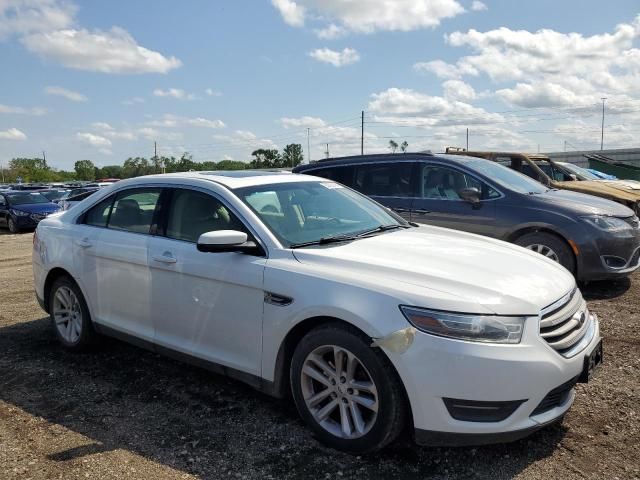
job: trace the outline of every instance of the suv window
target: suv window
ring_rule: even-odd
[[[485,183],[472,176],[458,170],[447,167],[432,165],[425,165],[422,170],[422,175],[420,176],[422,192],[422,197],[427,199],[462,200],[459,191],[466,188],[477,188],[481,193],[481,199],[490,199],[499,197],[500,193]]]
[[[224,230],[236,230],[248,232],[241,221],[226,207],[219,200],[212,196],[198,191],[185,189],[175,189],[172,195],[167,217],[166,236],[170,238],[196,243],[201,234],[211,231]],[[279,208],[279,204],[275,205],[265,203],[262,208],[269,207]]]
[[[119,193],[112,208],[108,223],[108,228],[127,231],[131,232],[149,234],[154,214],[161,193],[161,189],[156,188],[154,189],[141,189],[129,190]]]
[[[83,223],[88,225],[100,227],[106,227],[113,202],[115,198],[115,195],[112,195],[99,203],[86,212]]]
[[[356,170],[355,183],[354,188],[364,194],[370,196],[393,197],[413,197],[413,190],[411,184],[412,172],[414,163],[407,162],[381,163],[366,165],[357,165]]]
[[[353,186],[354,166],[339,166],[329,168],[314,170],[310,171],[309,174],[332,180],[339,183],[349,186]]]

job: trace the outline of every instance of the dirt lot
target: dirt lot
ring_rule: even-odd
[[[522,479],[577,478],[640,479],[640,274],[628,281],[590,285],[584,291],[591,309],[599,314],[605,345],[605,364],[591,384],[577,387],[577,399],[562,426],[552,427],[514,444],[475,448],[419,448],[408,443],[397,445],[374,457],[356,457],[332,451],[318,444],[301,422],[289,402],[273,400],[241,384],[109,339],[95,354],[70,355],[57,346],[44,313],[33,298],[30,260],[31,234],[11,235],[0,233],[0,478],[5,479],[208,478],[381,478],[461,478]]]

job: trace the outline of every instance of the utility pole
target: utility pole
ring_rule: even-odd
[[[567,142],[568,141],[564,140],[564,152],[568,151],[567,150]]]
[[[364,153],[364,109],[361,113],[361,155],[365,154]]]
[[[1,159],[0,161],[0,171],[2,179],[2,183],[6,182],[5,181],[4,174],[4,170],[3,165]]]
[[[602,114],[601,135],[601,151],[603,150],[604,132],[605,111],[605,103],[607,99],[607,97],[603,97],[602,99],[601,97],[602,103]]]
[[[46,166],[46,156],[45,151],[41,152],[43,153],[43,161],[45,164]]]
[[[327,160],[329,157],[329,143],[327,143],[326,146],[326,152],[325,152]]]
[[[469,129],[467,126],[466,131],[466,151],[469,151]]]
[[[311,159],[310,140],[310,129],[308,126],[307,131],[307,142],[308,150],[307,148],[308,163],[311,163]]]

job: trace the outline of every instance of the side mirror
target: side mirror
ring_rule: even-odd
[[[579,180],[578,179],[576,175],[572,173],[570,175],[569,173],[570,180],[575,181]]]
[[[233,230],[222,230],[218,231],[212,231],[204,233],[199,237],[197,244],[197,249],[202,252],[236,252],[258,254],[262,254],[262,249],[252,241],[248,241],[248,237],[246,233]]]
[[[470,203],[475,206],[479,205],[480,201],[481,194],[478,188],[472,187],[470,188],[465,188],[458,191],[458,194],[462,200]]]

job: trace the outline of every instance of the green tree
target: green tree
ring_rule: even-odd
[[[95,166],[91,160],[80,160],[75,162],[74,169],[78,180],[86,180],[90,181],[95,180],[96,177]]]
[[[55,180],[55,172],[50,169],[44,159],[36,158],[15,158],[9,161],[9,167],[10,173],[7,175],[14,180],[21,177],[24,182],[43,182]]]
[[[280,155],[277,149],[257,149],[250,154],[255,157],[250,163],[251,168],[275,168],[279,166],[281,161]]]
[[[281,162],[281,167],[292,168],[302,163],[304,158],[302,151],[302,145],[293,143],[287,145],[283,150]]]
[[[393,154],[394,153],[395,153],[398,147],[398,143],[393,140],[390,140],[389,143],[389,147]]]
[[[406,153],[406,151],[409,145],[407,141],[405,139],[400,146],[401,151],[404,153]]]
[[[235,160],[223,160],[218,162],[216,168],[219,170],[242,170],[247,168],[247,164],[243,162]]]
[[[97,174],[96,178],[123,178],[122,166],[118,165],[108,165],[110,166],[105,166],[99,169],[99,174]]]

